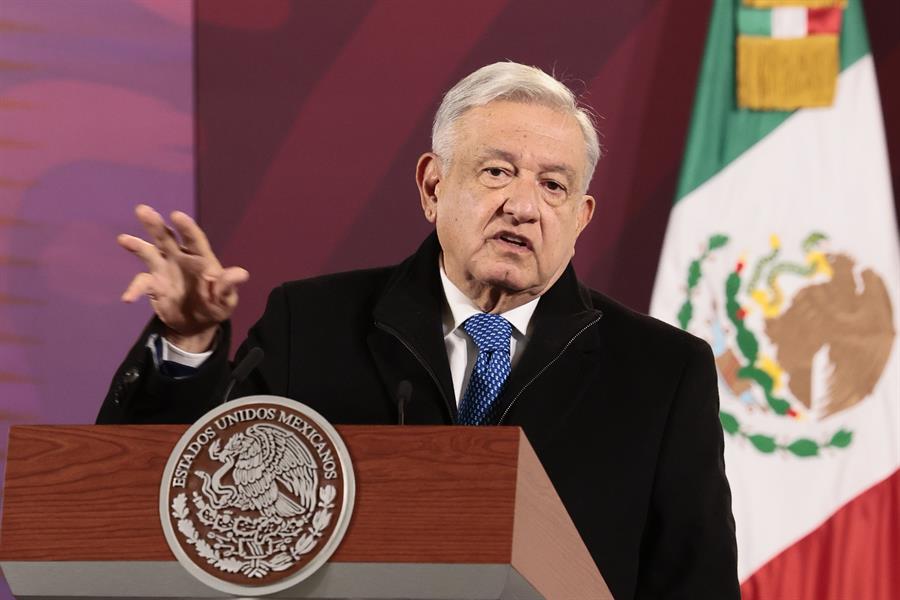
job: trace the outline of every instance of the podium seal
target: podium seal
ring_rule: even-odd
[[[287,589],[310,576],[328,560],[342,540],[350,520],[355,496],[355,482],[348,451],[334,428],[317,411],[295,401],[275,396],[252,396],[226,403],[205,415],[187,430],[175,446],[166,466],[160,490],[160,516],[166,539],[177,560],[196,578],[219,591],[241,595],[263,595]]]

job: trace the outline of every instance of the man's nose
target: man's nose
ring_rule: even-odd
[[[523,223],[534,222],[539,218],[540,182],[528,177],[519,177],[514,180],[513,184],[507,187],[508,195],[503,207],[504,213],[510,215],[516,222]]]

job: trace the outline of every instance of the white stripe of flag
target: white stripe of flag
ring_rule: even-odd
[[[808,10],[804,7],[777,7],[772,9],[771,16],[771,33],[773,38],[800,38],[807,36]]]

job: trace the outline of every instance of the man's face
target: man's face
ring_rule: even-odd
[[[453,153],[449,164],[429,154],[422,157],[418,173],[425,217],[435,224],[443,253],[444,268],[451,280],[473,298],[491,289],[506,294],[540,295],[557,280],[573,255],[577,237],[590,220],[595,201],[582,193],[586,171],[585,142],[580,128],[574,117],[544,106],[504,101],[496,101],[467,111],[455,124]]]

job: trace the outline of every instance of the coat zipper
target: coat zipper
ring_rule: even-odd
[[[453,412],[449,401],[441,384],[433,370],[419,353],[393,328],[380,322],[375,321],[375,326],[380,329],[388,333],[397,339],[416,359],[427,372],[436,386],[444,402],[449,414],[451,422],[453,422]]]
[[[525,390],[549,368],[560,358],[577,338],[586,330],[597,323],[602,318],[602,314],[586,325],[573,336],[564,346],[557,355],[534,375],[519,391],[513,399],[507,406],[500,418],[497,424],[501,425],[512,407]]]

